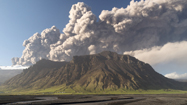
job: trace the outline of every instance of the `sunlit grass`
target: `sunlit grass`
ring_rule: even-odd
[[[14,89],[8,88],[10,89],[1,86],[0,89],[0,95],[58,95],[75,94],[107,94],[182,94],[187,93],[187,91],[179,90],[168,89],[152,90],[141,90],[143,89],[135,90],[118,89],[114,90],[113,89],[97,90],[87,90],[79,86],[74,87],[62,85],[58,85],[60,86],[55,86],[50,88],[42,89]]]

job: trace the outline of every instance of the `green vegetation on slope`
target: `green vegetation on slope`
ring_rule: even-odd
[[[85,89],[80,87],[75,88],[71,88],[71,86],[59,85],[61,86],[55,86],[50,88],[42,89],[34,90],[36,89],[25,89],[25,90],[20,88],[20,89],[2,89],[2,87],[0,87],[0,95],[58,95],[75,94],[182,94],[187,93],[187,91],[181,90],[168,89],[152,90],[144,90],[140,89],[136,90],[117,89],[115,90],[111,88],[112,89],[107,89],[103,90],[93,91],[85,90]]]

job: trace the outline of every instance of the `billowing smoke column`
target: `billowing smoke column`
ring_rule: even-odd
[[[12,61],[13,65],[31,65],[35,63],[43,58],[44,58],[48,59],[48,55],[51,49],[50,50],[50,45],[56,43],[59,39],[60,34],[61,34],[59,30],[54,26],[53,25],[50,29],[46,29],[43,31],[42,31],[41,35],[38,33],[36,33],[27,40],[26,39],[23,43],[23,46],[25,46],[25,48],[23,52],[23,54],[21,58],[12,58]]]
[[[93,54],[106,50],[114,51],[120,53],[120,54],[127,53],[130,51],[140,50],[150,48],[156,46],[162,46],[170,42],[174,43],[179,41],[183,41],[187,40],[187,0],[142,0],[138,2],[133,0],[129,3],[131,4],[125,8],[116,8],[114,7],[111,11],[105,10],[102,11],[99,17],[99,22],[96,17],[92,12],[90,7],[85,4],[81,2],[73,5],[69,13],[70,13],[69,18],[70,18],[69,22],[63,30],[63,34],[54,26],[49,29],[44,30],[41,34],[37,33],[32,36],[27,40],[24,41],[23,46],[25,46],[25,49],[21,58],[12,58],[13,65],[30,65],[43,58],[48,59],[55,61],[67,61],[71,60],[74,55],[78,55]]]

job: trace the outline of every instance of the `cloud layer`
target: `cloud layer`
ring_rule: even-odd
[[[135,55],[139,57],[144,56],[143,52],[150,54],[150,56],[158,55],[158,56],[166,54],[164,51],[168,51],[168,57],[160,59],[155,62],[144,59],[146,61],[155,63],[164,62],[168,60],[175,59],[175,57],[170,58],[170,56],[174,56],[179,53],[171,54],[177,50],[182,53],[187,50],[182,50],[182,45],[186,44],[185,40],[187,40],[187,11],[187,1],[183,0],[142,0],[138,2],[134,2],[134,0],[130,1],[130,5],[125,8],[116,8],[114,7],[111,11],[105,10],[102,11],[99,17],[99,21],[95,21],[97,20],[96,16],[92,13],[91,8],[85,4],[81,2],[73,5],[70,11],[69,22],[63,30],[63,34],[54,26],[48,29],[46,29],[40,34],[36,33],[27,40],[24,41],[23,46],[25,46],[25,49],[21,58],[13,58],[12,61],[13,65],[31,65],[35,63],[39,60],[43,58],[48,59],[55,61],[69,61],[75,55],[93,54],[98,53],[105,50],[115,51],[121,54],[126,53],[130,51],[134,51]],[[159,54],[153,54],[155,50]],[[175,45],[177,46],[175,49]]]
[[[180,65],[186,65],[187,59],[186,52],[187,54],[187,41],[180,41],[182,42],[168,43],[163,46],[155,46],[151,48],[147,49],[131,51],[127,52],[124,52],[124,54],[128,54],[133,56],[139,59],[140,60],[141,60],[152,65],[155,65],[161,63],[172,63],[170,62]]]
[[[0,70],[20,70],[27,69],[29,67],[27,66],[15,65],[13,66],[0,66]]]
[[[176,72],[172,72],[174,73],[166,74],[165,77],[173,79],[187,79],[187,73],[183,74],[177,74]]]

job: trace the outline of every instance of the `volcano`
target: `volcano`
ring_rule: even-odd
[[[54,86],[58,86],[62,85],[69,88],[74,89],[82,88],[82,89],[90,91],[100,90],[100,91],[108,89],[112,90],[123,89],[127,90],[131,89],[135,90],[140,89],[184,89],[183,83],[181,83],[171,79],[169,79],[158,73],[148,64],[141,61],[129,55],[120,55],[114,52],[106,51],[100,53],[92,55],[74,56],[70,62],[56,62],[44,59],[40,61],[26,69],[20,74],[12,78],[2,85],[14,88],[31,89],[38,89],[49,88]]]

